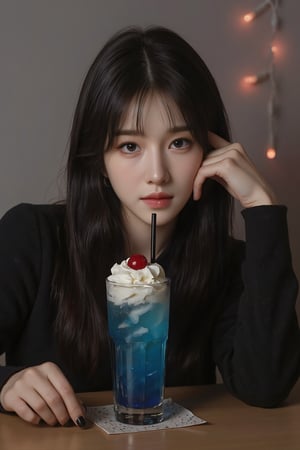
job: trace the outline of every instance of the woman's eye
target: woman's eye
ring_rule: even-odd
[[[118,147],[125,153],[132,153],[136,152],[139,148],[137,144],[133,143],[125,143],[123,144],[122,144]]]
[[[173,141],[171,145],[171,148],[179,149],[183,148],[187,148],[191,143],[192,142],[188,139],[184,138],[178,138]]]

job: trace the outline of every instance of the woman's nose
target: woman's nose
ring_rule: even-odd
[[[147,183],[161,185],[159,184],[164,184],[169,181],[170,177],[168,166],[165,155],[161,150],[157,148],[158,149],[152,149],[152,151],[149,151],[147,161],[146,163],[147,165],[146,169]]]

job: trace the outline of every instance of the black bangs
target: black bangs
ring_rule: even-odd
[[[107,132],[106,151],[113,145],[114,140],[124,121],[128,113],[129,108],[134,105],[136,117],[136,130],[142,133],[143,129],[143,113],[144,105],[148,97],[149,89],[143,88],[138,91],[130,96],[129,95],[125,95],[119,97],[117,103],[114,108],[112,106],[110,113],[108,116]]]
[[[136,129],[137,131],[142,133],[144,130],[144,110],[145,104],[147,100],[157,96],[161,102],[164,107],[165,112],[169,122],[170,127],[174,127],[176,125],[176,121],[174,115],[174,107],[178,111],[178,106],[163,92],[148,87],[140,91],[135,98],[135,113],[136,117],[135,121]],[[126,110],[123,114],[126,115]]]
[[[112,146],[115,137],[130,107],[134,104],[135,126],[138,131],[143,131],[144,107],[149,96],[158,95],[165,107],[166,114],[172,126],[175,122],[175,111],[180,111],[184,121],[194,137],[203,149],[205,154],[209,151],[208,138],[208,130],[220,132],[219,121],[215,118],[222,107],[214,82],[201,58],[191,48],[175,35],[162,29],[158,28],[142,32],[138,29],[132,29],[112,41],[112,47],[101,52],[95,62],[91,85],[98,93],[94,111],[95,115],[92,122],[89,117],[88,127],[93,134],[101,135],[100,141],[106,145],[97,147],[97,151],[104,151]]]
[[[107,141],[106,150],[112,146],[113,142],[121,127],[123,122],[127,115],[130,107],[134,107],[135,121],[135,127],[138,132],[143,133],[144,129],[144,112],[145,104],[149,98],[156,96],[159,98],[163,106],[171,129],[177,125],[175,116],[178,115],[178,110],[182,117],[183,122],[199,144],[203,149],[206,155],[208,148],[208,132],[203,105],[198,103],[197,109],[187,96],[178,96],[178,90],[175,94],[168,89],[164,90],[160,89],[155,89],[153,86],[145,85],[129,98],[123,98],[123,101],[119,97],[118,107],[111,111],[111,113],[108,124],[107,135]]]

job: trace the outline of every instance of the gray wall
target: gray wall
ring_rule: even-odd
[[[251,92],[242,89],[240,79],[245,73],[265,69],[270,33],[270,13],[266,14],[247,27],[241,23],[241,15],[258,4],[259,0],[186,0],[175,7],[173,0],[100,0],[0,0],[0,49],[1,65],[0,78],[0,216],[13,205],[23,201],[40,203],[56,200],[63,195],[63,169],[73,111],[81,83],[87,68],[106,39],[120,27],[133,24],[145,25],[158,24],[173,28],[193,44],[209,65],[221,89],[231,120],[234,139],[242,142],[263,174],[272,184],[281,202],[288,205],[290,234],[296,273],[300,276],[300,223],[298,191],[300,186],[299,177],[300,157],[299,153],[300,129],[298,123],[300,96],[298,86],[300,59],[298,45],[300,41],[299,17],[300,3],[295,0],[282,1],[283,28],[281,34],[282,52],[278,60],[278,70],[281,80],[281,93],[280,146],[277,160],[269,161],[265,159],[264,152],[267,136],[266,108],[269,84],[259,86]],[[237,229],[241,232],[241,220],[237,217]]]

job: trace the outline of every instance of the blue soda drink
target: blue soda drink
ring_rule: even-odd
[[[169,315],[169,281],[167,280],[153,284],[146,284],[126,285],[107,280],[108,322],[112,345],[112,357],[113,365],[115,410],[117,419],[125,423],[144,424],[155,423],[163,420],[163,414],[162,405],[164,389],[165,359],[165,352],[168,333]]]

